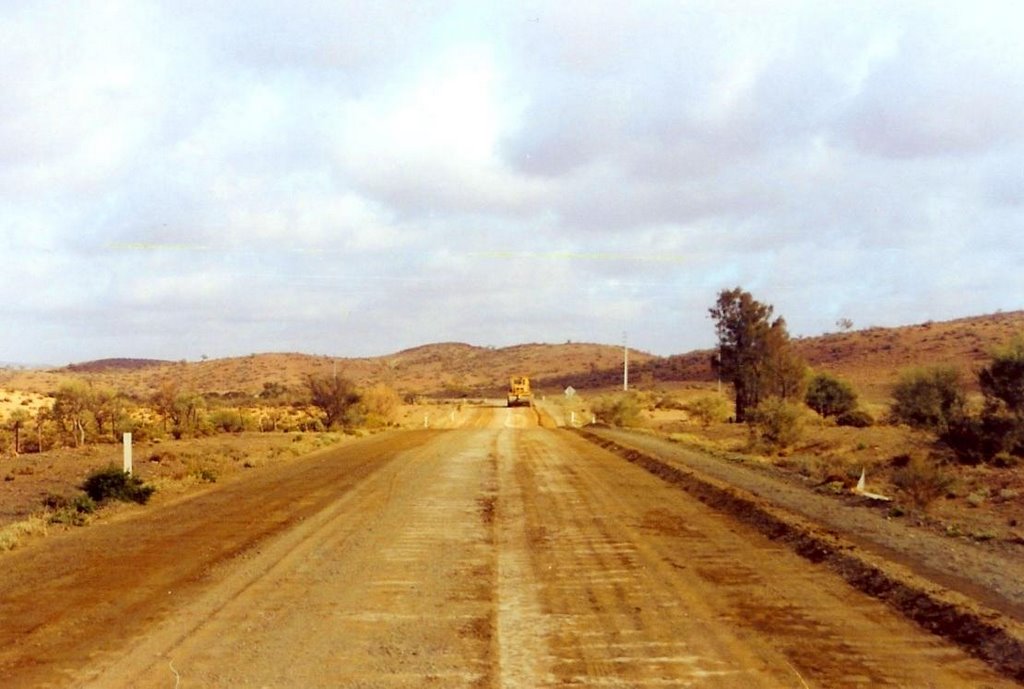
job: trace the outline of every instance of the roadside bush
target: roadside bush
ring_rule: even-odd
[[[666,393],[656,395],[653,405],[655,409],[662,410],[684,410],[688,409],[688,405],[684,404],[678,398]]]
[[[940,439],[952,449],[961,463],[971,465],[988,462],[998,455],[1009,454],[1024,456],[1024,427],[1018,419],[999,410],[988,409],[979,416],[966,416],[951,423],[946,431],[940,435]]]
[[[619,394],[621,395],[608,396],[600,398],[591,405],[591,410],[600,422],[615,426],[627,427],[641,425],[641,405],[639,399],[633,394]]]
[[[978,372],[979,385],[985,397],[987,406],[998,405],[1019,420],[1024,418],[1024,337],[1016,336],[1007,347],[995,350],[990,363]]]
[[[196,467],[189,473],[202,483],[216,483],[218,478],[217,474],[215,470],[207,467]]]
[[[686,411],[700,423],[702,427],[706,428],[712,423],[718,423],[726,421],[730,416],[732,404],[724,396],[715,394],[707,394],[696,398],[685,406]]]
[[[139,478],[126,472],[114,465],[92,472],[81,486],[90,499],[98,503],[113,499],[128,502],[135,502],[139,504],[145,504],[155,490],[154,486],[147,485]]]
[[[811,378],[805,396],[805,403],[822,417],[838,416],[853,411],[857,404],[857,395],[850,384],[826,373],[819,373]]]
[[[241,411],[227,408],[213,410],[208,416],[207,420],[214,430],[219,432],[236,433],[240,433],[245,430],[245,423]]]
[[[88,495],[80,495],[73,498],[52,493],[45,496],[42,501],[43,506],[50,511],[47,521],[51,524],[59,524],[69,526],[82,526],[87,522],[89,514],[94,513],[97,504]]]
[[[894,385],[892,393],[894,400],[891,410],[894,420],[916,427],[943,433],[955,422],[965,417],[966,393],[958,370],[949,366],[935,366],[933,367],[912,369],[903,373],[898,382]]]
[[[394,420],[396,412],[402,402],[399,394],[383,383],[379,383],[361,392],[359,405],[362,411],[364,424],[371,428],[377,428],[389,425]]]
[[[871,427],[874,423],[874,418],[868,412],[861,410],[855,409],[842,413],[836,417],[836,421],[837,425],[858,428]]]
[[[772,397],[763,401],[754,409],[751,422],[760,439],[775,449],[785,449],[795,444],[802,437],[805,415],[802,406],[777,397]]]
[[[936,499],[946,494],[952,485],[954,479],[943,471],[938,461],[915,453],[914,455],[903,455],[893,458],[892,462],[896,467],[892,478],[893,484],[905,494],[919,507],[923,509]]]

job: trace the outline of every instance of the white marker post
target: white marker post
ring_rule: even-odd
[[[132,434],[126,431],[123,435],[123,469],[125,473],[132,474]]]

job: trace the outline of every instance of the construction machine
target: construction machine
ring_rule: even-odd
[[[507,396],[507,407],[522,406],[532,406],[532,396],[529,377],[524,376],[511,376]]]

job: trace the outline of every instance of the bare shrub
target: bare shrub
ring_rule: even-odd
[[[910,498],[919,507],[924,509],[936,499],[946,494],[952,485],[954,479],[942,470],[940,463],[934,458],[915,453],[910,455],[901,455],[893,458],[892,463],[897,467],[893,474],[892,480],[894,485]]]

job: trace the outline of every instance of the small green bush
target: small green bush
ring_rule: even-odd
[[[731,404],[724,396],[715,394],[707,394],[696,398],[686,405],[686,411],[699,421],[700,425],[706,428],[712,423],[724,422],[729,418],[731,410]]]
[[[947,366],[933,366],[935,367],[913,369],[903,373],[892,391],[894,401],[890,411],[895,420],[916,427],[943,433],[955,422],[965,416],[966,394],[958,369]]]
[[[810,380],[805,396],[805,403],[822,417],[838,416],[853,411],[857,404],[857,395],[850,384],[826,373],[818,373]]]
[[[855,409],[842,413],[836,417],[836,421],[837,425],[858,428],[871,427],[874,423],[874,419],[868,412],[861,410]]]
[[[995,457],[1003,455],[1024,455],[1022,440],[1024,436],[1024,425],[1014,417],[994,410],[987,410],[979,416],[965,416],[950,423],[949,427],[940,435],[940,439],[954,451],[960,463],[974,465],[992,461]]]
[[[197,478],[200,482],[207,483],[216,483],[218,478],[216,471],[207,467],[200,467],[195,469],[191,472],[193,476]]]
[[[240,411],[232,409],[223,408],[215,410],[209,414],[208,421],[212,428],[219,432],[239,433],[245,430],[245,421]]]
[[[760,438],[774,448],[783,449],[794,445],[802,437],[804,421],[804,410],[801,406],[777,397],[771,397],[759,404],[753,412],[751,423],[758,433]]]
[[[87,515],[92,514],[96,508],[96,503],[87,495],[80,495],[74,498],[53,494],[48,494],[42,499],[43,506],[52,511],[48,519],[48,523],[70,526],[83,526],[87,521]]]
[[[641,405],[635,394],[620,394],[601,398],[592,404],[591,410],[598,420],[609,425],[625,427],[641,425]]]
[[[153,486],[147,485],[139,478],[126,472],[114,465],[92,472],[81,487],[89,497],[98,504],[111,499],[142,504],[147,502],[155,490]]]

